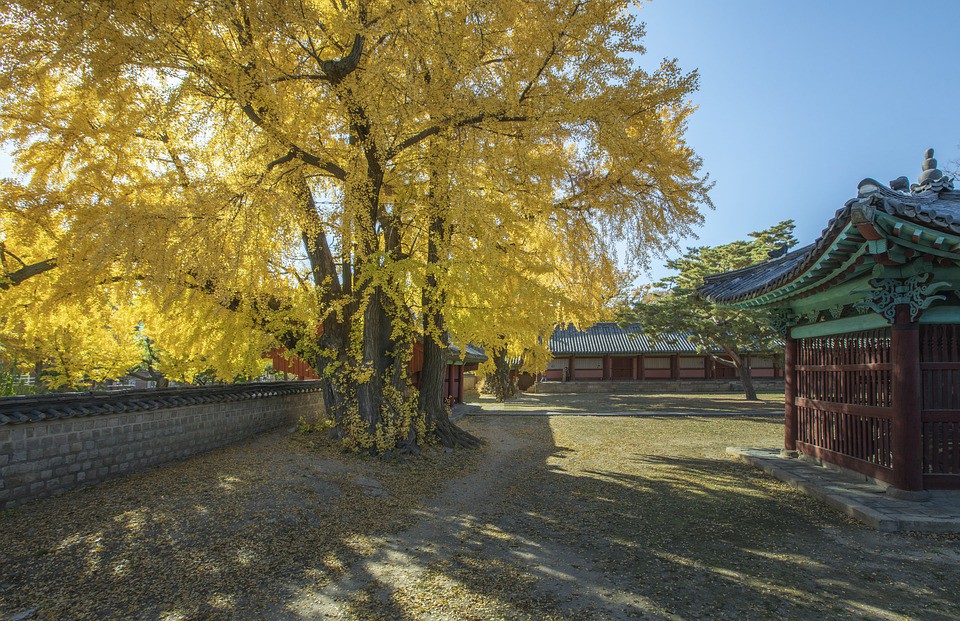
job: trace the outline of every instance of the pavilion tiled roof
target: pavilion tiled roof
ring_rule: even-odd
[[[877,214],[885,214],[903,222],[916,224],[951,237],[960,236],[960,191],[954,191],[950,185],[929,189],[913,187],[912,194],[886,187],[873,179],[866,179],[860,183],[857,197],[846,202],[830,221],[814,243],[781,256],[739,270],[707,277],[697,293],[714,303],[734,304],[759,297],[801,280],[813,281],[830,273],[851,249],[863,246],[866,241],[856,230],[857,220]],[[835,253],[828,263],[824,262],[825,254]],[[838,246],[838,239],[842,239],[846,246]]]
[[[812,244],[788,253],[781,257],[773,259],[738,270],[705,278],[705,284],[697,290],[700,294],[715,302],[730,301],[772,288],[773,284],[785,281],[803,265],[813,250],[816,244]]]

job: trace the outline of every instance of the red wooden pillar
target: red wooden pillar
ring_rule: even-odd
[[[447,367],[445,387],[445,401],[448,401],[453,395],[453,365],[448,363]]]
[[[634,381],[638,380],[639,375],[638,377],[639,356],[632,356],[632,374],[631,376]]]
[[[645,375],[644,356],[640,354],[637,358],[638,372],[638,380],[645,380]]]
[[[569,359],[569,380],[575,380],[575,362],[576,358],[572,355]]]
[[[670,379],[675,380],[679,379],[679,355],[672,355],[670,359]]]
[[[464,391],[464,369],[463,365],[456,365],[457,373],[459,379],[457,386],[457,403],[463,403]]]
[[[602,380],[611,380],[612,378],[611,357],[608,355],[603,357],[603,361]]]
[[[921,419],[921,377],[919,355],[919,322],[910,320],[909,305],[898,305],[891,335],[892,389],[892,448],[893,486],[908,491],[919,491],[923,490]]]
[[[784,440],[784,452],[796,452],[797,448],[796,444],[798,435],[798,418],[796,406],[797,386],[796,364],[798,343],[790,334],[790,328],[788,328],[785,344],[785,417]]]

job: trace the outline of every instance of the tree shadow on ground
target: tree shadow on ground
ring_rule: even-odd
[[[414,517],[369,474],[384,463],[341,454],[331,447],[319,452],[303,447],[299,437],[281,433],[258,438],[251,442],[39,501],[0,515],[0,617],[38,608],[32,618],[71,619],[212,619],[261,618],[291,582],[322,584],[330,582],[368,553],[366,536],[380,527],[401,528]],[[433,480],[410,493],[435,493],[444,479],[444,468],[458,468],[457,456],[440,454],[409,467],[413,472],[434,470]],[[378,511],[385,515],[383,524],[378,524]]]
[[[475,419],[470,428],[491,441],[482,454],[437,454],[424,460],[386,464],[298,445],[290,437],[274,437],[36,503],[0,517],[0,610],[10,614],[39,607],[33,618],[110,619],[309,619],[333,613],[347,619],[522,619],[899,617],[956,618],[960,612],[952,587],[960,578],[960,544],[956,538],[921,538],[870,532],[758,472],[699,448],[685,449],[684,428],[703,437],[747,428],[761,435],[778,422],[768,419],[557,419],[527,417]],[[648,436],[661,429],[663,439]]]
[[[552,450],[540,451],[530,446],[521,476],[503,489],[495,503],[466,515],[427,518],[455,523],[460,550],[421,554],[412,561],[428,568],[430,579],[415,583],[434,604],[443,602],[452,618],[471,618],[468,609],[450,609],[451,595],[490,606],[493,614],[474,618],[768,618],[850,617],[855,618],[955,618],[960,607],[948,585],[960,577],[956,564],[957,540],[931,542],[903,535],[883,535],[850,523],[820,503],[807,499],[760,473],[728,460],[627,451],[618,456],[612,469],[583,468],[579,449],[553,445]],[[401,605],[402,613],[371,607],[364,610],[384,618],[417,618],[424,611]],[[549,423],[542,419],[525,419],[527,433],[532,425],[551,437]],[[403,540],[404,546],[427,547],[438,536],[435,527],[429,540]],[[381,583],[378,588],[394,593],[411,588]],[[404,595],[390,601],[393,606],[410,600]]]

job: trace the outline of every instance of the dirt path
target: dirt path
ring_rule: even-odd
[[[589,620],[723,618],[767,618],[960,619],[960,604],[952,587],[960,577],[960,538],[889,535],[870,531],[753,470],[741,466],[722,456],[722,446],[737,436],[752,444],[779,440],[779,422],[770,418],[662,417],[620,419],[519,417],[479,417],[468,421],[471,430],[492,440],[479,470],[452,484],[420,513],[418,524],[398,534],[377,540],[377,550],[349,569],[344,578],[286,608],[290,619],[542,619]]]
[[[417,589],[438,567],[465,556],[471,561],[497,564],[522,563],[547,577],[561,576],[587,585],[602,579],[584,567],[583,561],[570,563],[575,556],[555,548],[545,548],[532,541],[514,542],[505,537],[505,546],[488,546],[472,540],[475,533],[485,530],[496,515],[505,493],[527,469],[536,467],[539,454],[530,438],[518,436],[505,426],[481,425],[476,426],[487,442],[486,457],[478,470],[463,478],[452,481],[441,495],[428,501],[418,512],[419,519],[416,525],[403,532],[375,539],[376,551],[355,562],[339,580],[318,589],[302,589],[296,599],[285,606],[285,614],[275,610],[277,618],[306,619],[330,619],[353,618],[363,607],[382,617],[402,618],[407,614],[392,605],[391,600],[397,592],[408,593]],[[537,585],[541,590],[550,591],[568,581],[548,580]],[[437,610],[430,616],[439,619],[452,618]],[[571,598],[571,592],[567,589],[555,593],[563,598]]]
[[[512,576],[524,576],[518,583],[507,585],[507,590],[537,603],[537,608],[528,612],[535,618],[635,619],[648,617],[642,611],[651,609],[651,603],[618,587],[612,576],[597,569],[597,560],[556,540],[550,541],[527,537],[507,527],[511,508],[522,500],[522,480],[543,465],[544,447],[523,425],[478,423],[471,427],[488,441],[487,453],[480,468],[468,476],[451,482],[440,496],[430,501],[418,514],[418,522],[408,530],[373,540],[376,551],[353,563],[339,580],[315,589],[301,589],[294,600],[272,614],[277,619],[300,619],[407,618],[412,611],[397,605],[395,598],[408,604],[415,592],[438,578],[448,583],[440,590],[457,589],[457,578],[449,576],[451,568],[493,567],[500,576],[486,576],[497,583]],[[429,608],[421,611],[433,619],[461,619],[462,610],[437,608],[434,600]],[[486,610],[475,610],[476,618],[492,618],[506,612],[500,601]]]
[[[480,469],[465,477],[451,482],[440,497],[433,499],[418,511],[416,525],[400,533],[376,538],[372,543],[376,551],[354,562],[340,579],[316,589],[301,588],[297,598],[284,607],[287,611],[275,610],[276,618],[308,619],[315,618],[346,618],[353,614],[349,610],[360,594],[386,604],[394,591],[413,588],[421,581],[431,565],[461,551],[460,535],[476,527],[482,508],[515,473],[515,461],[522,450],[529,447],[529,443],[502,429],[492,428],[486,436],[488,447],[486,456]]]

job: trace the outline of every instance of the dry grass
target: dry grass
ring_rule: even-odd
[[[347,456],[314,436],[271,435],[248,444],[26,506],[0,516],[0,618],[37,607],[32,619],[287,619],[335,617],[345,619],[478,619],[777,618],[960,619],[954,585],[960,582],[960,539],[883,534],[868,530],[754,470],[726,458],[727,445],[779,446],[782,428],[775,417],[516,417],[471,417],[464,425],[490,442],[476,454],[434,452],[421,459],[398,461]],[[593,398],[576,406],[592,412],[606,403]],[[527,403],[507,405],[519,412]]]
[[[479,397],[475,402],[483,405],[485,410],[515,413],[546,411],[565,413],[572,412],[701,412],[709,413],[732,412],[783,412],[783,393],[762,393],[758,395],[760,401],[746,401],[741,393],[686,393],[657,394],[624,392],[620,393],[540,394],[523,394],[506,404],[498,404],[487,396]]]

